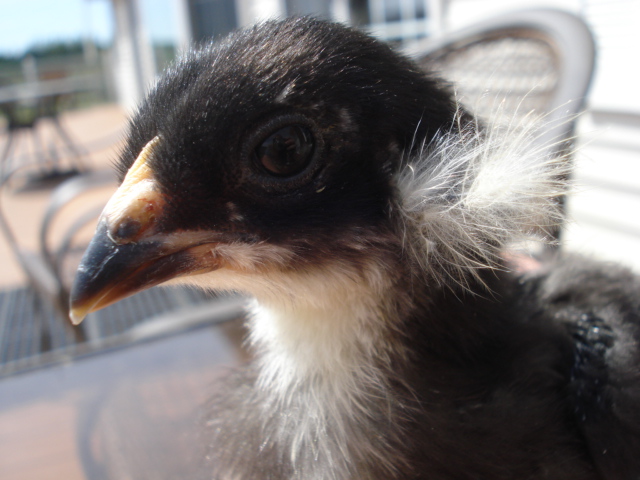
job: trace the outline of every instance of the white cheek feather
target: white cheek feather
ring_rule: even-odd
[[[264,384],[281,385],[282,392],[299,380],[314,375],[339,376],[340,370],[349,370],[359,354],[372,355],[378,330],[386,328],[378,300],[387,286],[384,272],[372,263],[366,272],[357,272],[338,262],[331,262],[302,271],[264,268],[265,257],[271,262],[280,254],[281,262],[286,264],[288,250],[267,246],[258,249],[254,246],[233,246],[234,268],[223,268],[207,274],[183,278],[183,282],[214,290],[232,290],[249,294],[257,300],[252,303],[250,320],[251,342],[265,357]],[[256,254],[261,250],[267,257]]]
[[[553,156],[549,152],[549,146],[539,142],[543,130],[534,124],[528,125],[526,119],[516,125],[498,126],[481,131],[472,125],[438,134],[430,144],[423,145],[418,155],[407,160],[396,178],[399,193],[398,208],[405,223],[405,245],[411,251],[423,270],[435,281],[446,284],[452,281],[464,286],[467,278],[481,268],[496,267],[500,250],[510,244],[535,235],[543,241],[545,233],[561,222],[561,212],[557,201],[559,196],[566,193],[566,180],[569,170],[568,160],[560,155]]]
[[[350,369],[349,364],[356,361],[355,352],[371,355],[377,331],[388,327],[378,304],[389,284],[382,265],[373,261],[365,268],[356,269],[334,260],[328,260],[321,265],[297,270],[286,268],[294,254],[288,249],[267,244],[248,245],[237,244],[212,247],[216,257],[224,258],[228,267],[205,274],[179,279],[181,283],[193,284],[205,289],[235,291],[252,295],[256,300],[251,309],[250,327],[252,344],[271,360],[264,362],[267,370],[278,364],[278,373],[265,373],[265,382],[286,385],[295,383],[297,378],[305,378],[311,374],[337,374],[339,370]]]
[[[265,420],[271,418],[274,412],[282,412],[271,435],[287,448],[285,454],[304,474],[301,478],[312,480],[347,478],[354,454],[360,458],[375,456],[379,465],[390,464],[387,453],[359,449],[370,448],[371,442],[353,440],[359,434],[353,423],[368,422],[367,416],[376,413],[369,405],[372,400],[384,403],[389,394],[385,378],[378,365],[387,359],[389,353],[383,346],[390,320],[381,310],[379,300],[389,285],[381,266],[373,262],[368,267],[358,271],[338,262],[328,261],[321,266],[299,270],[266,269],[257,273],[250,268],[260,269],[263,259],[278,257],[286,264],[287,250],[280,252],[278,247],[264,245],[258,248],[239,246],[233,248],[234,260],[244,267],[243,271],[227,268],[190,278],[198,286],[218,290],[222,288],[249,293],[257,299],[251,303],[249,320],[250,342],[256,351],[259,370],[258,389],[269,394],[266,403],[262,405]],[[333,465],[328,477],[327,469],[317,465]],[[256,251],[266,255],[262,260]]]

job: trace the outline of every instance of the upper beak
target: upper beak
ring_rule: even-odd
[[[197,244],[180,248],[159,239],[135,243],[119,244],[114,243],[108,233],[108,223],[102,220],[81,261],[70,294],[70,317],[72,322],[77,325],[85,318],[87,314],[105,307],[122,299],[176,277],[206,272],[216,268],[215,260],[211,253],[211,246]]]
[[[70,319],[75,324],[79,324],[87,314],[116,302],[126,297],[175,277],[206,272],[217,268],[214,256],[211,252],[211,236],[184,232],[164,233],[157,230],[158,219],[162,217],[166,200],[159,191],[147,163],[160,137],[156,137],[145,147],[120,186],[103,211],[93,238],[81,261],[70,295]]]

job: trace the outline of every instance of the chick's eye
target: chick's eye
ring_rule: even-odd
[[[270,135],[257,147],[255,151],[257,159],[264,168],[272,174],[278,176],[292,176],[302,171],[310,164],[313,154],[315,143],[311,132],[307,127],[300,125],[292,125],[281,128]]]

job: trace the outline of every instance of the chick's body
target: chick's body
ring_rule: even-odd
[[[529,136],[482,130],[455,104],[447,88],[381,43],[345,27],[306,18],[262,24],[191,54],[165,74],[134,117],[119,167],[125,181],[104,212],[71,296],[74,319],[132,293],[174,277],[204,288],[240,291],[255,297],[247,325],[256,361],[228,379],[229,386],[211,402],[207,475],[217,479],[582,479],[631,479],[640,477],[639,280],[627,271],[568,258],[554,258],[529,274],[511,274],[500,253],[524,232],[545,229],[559,218],[554,198],[561,192],[561,160],[548,159]]]

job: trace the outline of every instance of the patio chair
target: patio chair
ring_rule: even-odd
[[[69,281],[65,281],[64,263],[70,255],[74,239],[82,228],[97,217],[102,207],[100,202],[82,206],[76,220],[66,227],[66,231],[54,245],[52,234],[54,227],[61,216],[63,209],[75,199],[94,189],[115,184],[115,177],[112,172],[102,171],[95,171],[71,178],[53,191],[39,227],[37,251],[32,251],[24,246],[25,242],[17,238],[1,202],[0,205],[0,229],[20,266],[41,303],[39,313],[44,315],[52,309],[67,337],[78,343],[86,340],[86,330],[73,328],[68,321],[68,297]],[[13,175],[19,168],[4,177],[0,185],[0,194],[9,184]],[[49,328],[44,328],[40,333],[46,337],[51,333]],[[44,339],[42,345],[52,345],[51,339]],[[42,350],[49,349],[43,346]]]
[[[425,68],[436,72],[445,80],[451,82],[461,105],[477,117],[482,123],[508,127],[511,131],[533,124],[539,129],[535,136],[543,154],[564,155],[570,162],[576,120],[584,106],[592,79],[595,60],[595,45],[591,31],[582,19],[568,12],[548,9],[538,9],[511,12],[437,38],[423,40],[407,47],[406,52]],[[543,234],[557,241],[560,236],[561,226],[555,226]],[[565,198],[559,198],[558,202],[564,209]]]
[[[31,171],[22,185],[21,189],[32,189],[49,188],[77,174],[89,170],[85,162],[88,152],[75,142],[60,118],[60,114],[74,94],[82,91],[97,90],[96,80],[100,86],[101,80],[97,79],[90,83],[78,85],[78,80],[85,82],[83,78],[72,80],[66,77],[65,72],[49,72],[42,75],[38,82],[13,85],[0,85],[0,115],[4,117],[6,122],[6,139],[0,154],[0,172],[7,172],[18,166],[27,159],[33,160],[30,166]],[[27,143],[31,143],[33,154],[29,154]]]
[[[587,25],[578,16],[559,10],[537,9],[512,12],[437,38],[425,40],[407,47],[407,53],[415,58],[419,64],[437,72],[446,80],[452,82],[460,103],[480,119],[495,124],[517,124],[527,118],[545,125],[539,141],[557,153],[567,148],[567,143],[572,138],[576,116],[583,108],[592,78],[595,58],[595,47],[592,34]]]

